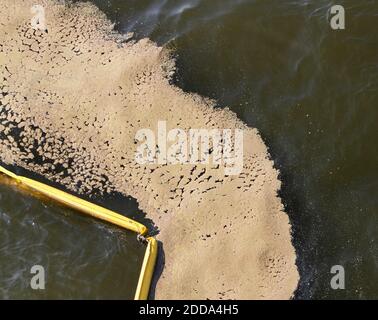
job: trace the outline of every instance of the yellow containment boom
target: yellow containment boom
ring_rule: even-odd
[[[46,196],[81,212],[102,220],[132,231],[137,233],[143,237],[148,231],[144,225],[117,213],[65,192],[55,188],[23,176],[19,176],[1,166],[0,167],[0,172],[10,177],[20,183]],[[148,242],[139,279],[135,296],[135,300],[147,300],[157,257],[158,249],[158,245],[156,239],[150,237],[145,240]]]
[[[149,292],[152,279],[154,270],[155,269],[149,266],[155,266],[156,262],[157,255],[158,249],[158,244],[155,238],[150,237],[146,239],[148,243],[146,251],[144,258],[140,275],[135,296],[135,300],[143,300],[147,299]]]

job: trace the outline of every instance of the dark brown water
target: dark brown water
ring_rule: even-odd
[[[0,295],[1,299],[133,299],[144,254],[145,247],[137,242],[135,234],[88,217],[30,193],[21,190],[17,186],[10,184],[9,180],[1,176],[0,181]],[[45,290],[33,290],[31,286],[32,275],[31,268],[35,265],[43,266],[45,270]]]
[[[293,233],[301,279],[295,298],[378,298],[377,138],[378,74],[378,1],[364,0],[336,1],[346,9],[346,29],[335,31],[330,28],[328,17],[329,7],[335,2],[326,0],[154,0],[95,0],[96,4],[114,21],[121,32],[134,31],[137,38],[148,37],[175,50],[179,69],[176,82],[183,89],[216,99],[221,107],[228,105],[247,123],[259,129],[281,174],[284,183],[281,193],[293,226]],[[58,286],[47,290],[45,297],[128,297],[132,291],[124,292],[135,284],[141,255],[138,245],[124,235],[91,220],[78,218],[55,206],[43,204],[29,197],[20,200],[9,187],[0,187],[1,237],[8,228],[0,250],[1,273],[5,267],[7,291],[0,293],[3,297],[35,297],[20,282],[32,260],[42,261],[56,271]],[[330,285],[332,265],[343,265],[346,275],[345,290],[333,290]],[[83,280],[72,266],[77,264],[90,271]],[[33,230],[43,227],[46,237],[36,236]],[[29,220],[38,218],[37,227],[26,227]],[[30,240],[34,236],[36,245],[29,247]],[[98,272],[98,282],[92,281]],[[4,261],[12,261],[9,267]]]

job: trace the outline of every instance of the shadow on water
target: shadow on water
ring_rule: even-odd
[[[281,188],[278,193],[282,200],[285,210],[289,217],[291,225],[291,232],[295,249],[297,256],[296,262],[300,278],[298,285],[293,297],[295,299],[309,299],[311,296],[311,279],[313,279],[313,268],[309,267],[308,263],[305,262],[309,260],[310,250],[307,246],[306,236],[307,232],[306,228],[303,224],[303,218],[300,214],[301,212],[305,212],[305,207],[301,201],[300,195],[293,189],[294,177],[278,160],[275,160],[275,165],[280,172],[279,177],[282,183]],[[273,159],[277,159],[278,156],[274,150],[270,149],[270,152]]]
[[[157,259],[154,273],[150,288],[149,299],[155,299],[156,297],[156,287],[159,280],[163,272],[165,265],[165,255],[162,241],[158,241],[158,251],[159,253]]]
[[[105,207],[118,213],[120,213],[132,219],[141,223],[147,227],[149,236],[156,236],[159,232],[159,228],[155,224],[152,219],[147,218],[145,213],[139,209],[139,205],[136,199],[131,197],[127,197],[122,194],[118,192],[112,192],[111,194],[107,193],[101,196],[95,196],[89,199],[88,200]]]

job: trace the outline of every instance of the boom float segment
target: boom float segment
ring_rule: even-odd
[[[146,239],[148,243],[147,247],[142,266],[142,268],[139,279],[135,296],[135,300],[147,300],[153,275],[157,257],[158,249],[158,244],[155,238],[150,237]]]

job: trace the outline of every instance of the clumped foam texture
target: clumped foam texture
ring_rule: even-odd
[[[30,9],[35,1],[1,0],[0,29],[0,152],[2,161],[28,169],[62,185],[79,194],[92,194],[116,191],[137,199],[140,207],[153,220],[160,230],[157,238],[164,244],[165,266],[156,288],[156,299],[289,299],[299,283],[295,251],[291,241],[291,226],[277,193],[280,187],[277,171],[257,130],[246,126],[228,109],[214,109],[215,102],[197,95],[186,93],[171,84],[170,80],[175,71],[175,63],[169,52],[147,39],[137,41],[126,39],[113,30],[113,26],[94,5],[86,3],[69,4],[50,0],[37,1],[45,8],[47,32],[32,29],[30,22],[32,15]],[[238,128],[244,130],[244,169],[238,176],[227,176],[215,165],[138,165],[134,158],[136,147],[134,137],[139,128],[156,128],[158,120],[166,120],[168,128]]]

